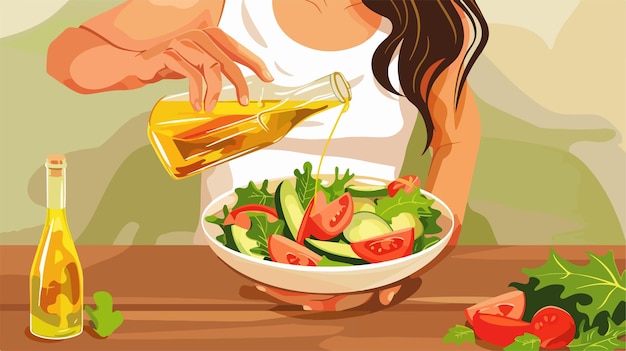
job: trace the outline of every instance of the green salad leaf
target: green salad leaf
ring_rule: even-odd
[[[315,192],[316,186],[315,178],[312,175],[312,170],[313,168],[311,162],[305,162],[303,166],[303,170],[295,169],[294,174],[296,177],[295,189],[299,200],[303,208],[306,208],[313,197]]]
[[[592,297],[591,302],[584,305],[580,303],[577,307],[579,311],[589,316],[589,320],[593,321],[598,314],[603,311],[613,312],[626,295],[626,272],[619,273],[614,258],[613,251],[608,252],[605,256],[597,256],[592,253],[588,253],[590,260],[589,264],[582,266],[571,263],[557,255],[555,251],[551,249],[549,260],[542,266],[534,269],[522,269],[525,274],[540,279],[537,288],[553,285],[563,285],[562,298],[578,294],[585,294]]]
[[[430,214],[421,214],[419,218],[423,226],[424,230],[424,234],[436,234],[441,232],[442,228],[438,225],[436,221],[440,217],[441,213],[438,209],[430,208]]]
[[[346,184],[356,175],[350,173],[348,168],[341,178],[339,175],[339,169],[337,166],[335,169],[335,177],[333,182],[327,186],[322,185],[321,187],[324,192],[326,196],[327,202],[333,201],[341,196],[345,193]]]
[[[239,207],[243,205],[252,204],[258,204],[265,205],[270,207],[275,208],[274,200],[274,196],[267,190],[269,182],[268,180],[264,180],[260,188],[255,185],[251,180],[246,188],[236,188],[235,192],[237,196],[237,201],[233,208]]]
[[[296,177],[296,182],[295,187],[298,198],[303,208],[306,208],[315,194],[316,188],[316,183],[315,178],[313,175],[313,165],[309,162],[304,162],[302,171],[297,169],[293,172]],[[318,189],[324,192],[327,202],[335,200],[344,194],[346,185],[355,175],[346,170],[342,178],[339,174],[339,168],[335,167],[335,177],[333,181],[327,185],[320,185]]]
[[[443,336],[443,342],[448,343],[453,342],[458,345],[459,345],[465,342],[471,343],[475,343],[475,335],[472,329],[462,325],[457,325],[449,329],[447,333]]]
[[[251,228],[245,233],[249,238],[255,240],[258,246],[251,249],[251,252],[261,255],[265,257],[269,257],[268,246],[269,235],[276,234],[282,235],[285,223],[281,219],[274,222],[270,222],[267,217],[267,214],[263,213],[249,213],[248,215],[251,221]]]
[[[621,325],[616,325],[610,318],[608,322],[609,324],[608,329],[606,333],[599,333],[599,327],[592,328],[586,331],[579,333],[581,334],[568,345],[570,351],[584,351],[607,350],[611,350],[626,349],[626,341],[619,339],[626,335],[626,321],[622,321]]]
[[[381,198],[376,202],[375,213],[388,222],[391,223],[391,219],[401,213],[406,212],[419,215],[420,216],[432,216],[431,208],[430,207],[434,202],[434,200],[428,199],[417,190],[413,191],[408,194],[401,188],[393,197],[385,197]]]
[[[94,293],[93,298],[96,305],[95,309],[88,305],[85,306],[85,310],[90,318],[94,331],[102,337],[106,337],[112,334],[123,322],[123,316],[120,310],[113,311],[113,300],[111,294],[106,291],[99,291]]]
[[[224,226],[224,221],[227,216],[230,212],[227,205],[224,205],[222,209],[223,214],[222,217],[217,217],[219,216],[212,215],[205,217],[205,221],[218,225],[223,228]]]
[[[536,351],[540,350],[540,339],[536,336],[529,333],[524,334],[516,337],[514,342],[507,346],[502,349],[505,351]]]

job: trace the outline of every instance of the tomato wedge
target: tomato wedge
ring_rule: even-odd
[[[531,332],[531,323],[521,320],[498,315],[484,314],[479,311],[475,314],[473,321],[473,328],[476,335],[480,339],[493,344],[501,346],[507,346],[514,342],[516,337],[528,332]]]
[[[224,225],[229,225],[234,224],[246,229],[250,229],[251,225],[250,219],[246,214],[250,212],[257,213],[266,213],[268,216],[268,221],[273,222],[278,219],[278,215],[275,209],[265,205],[257,204],[247,204],[238,207],[234,209],[228,214],[224,220]]]
[[[537,311],[531,320],[532,329],[529,332],[537,336],[541,340],[540,347],[547,349],[558,349],[567,346],[574,338],[576,330],[575,322],[572,316],[566,311],[558,307],[552,306],[548,306]]]
[[[303,218],[303,222],[300,227],[297,238],[298,243],[303,244],[305,238],[312,236],[320,240],[328,240],[332,239],[341,233],[349,224],[352,218],[354,206],[353,200],[350,193],[345,193],[341,196],[327,204],[324,192],[319,191],[308,205]]]
[[[414,238],[414,228],[408,228],[395,231],[364,240],[353,242],[350,244],[355,253],[364,260],[373,263],[383,262],[403,257],[412,253]]]
[[[270,257],[272,261],[295,265],[308,266],[316,266],[321,261],[322,257],[304,246],[297,243],[281,235],[274,234],[269,236],[268,241],[268,249]]]
[[[417,176],[413,175],[407,175],[398,178],[390,183],[389,182],[388,189],[388,196],[393,197],[401,188],[408,194],[415,190],[419,188],[421,184],[421,180]]]
[[[351,194],[346,192],[343,195],[327,204],[325,204],[325,197],[323,202],[318,198],[317,203],[315,203],[310,217],[311,221],[315,224],[316,230],[311,234],[321,240],[329,240],[335,237],[343,231],[349,224],[352,218],[354,206]]]
[[[464,313],[469,324],[473,326],[473,320],[476,313],[480,311],[480,313],[487,314],[504,316],[518,320],[522,318],[525,310],[525,297],[523,292],[518,290],[505,293],[478,303],[465,309]]]

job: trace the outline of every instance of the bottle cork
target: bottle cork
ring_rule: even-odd
[[[46,168],[48,168],[50,176],[61,176],[63,173],[63,169],[66,168],[66,160],[65,155],[61,154],[48,154],[46,161]]]

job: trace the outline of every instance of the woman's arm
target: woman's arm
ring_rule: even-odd
[[[68,28],[49,45],[47,67],[50,75],[68,87],[80,93],[95,93],[104,91],[133,89],[164,79],[189,78],[190,101],[197,110],[201,109],[203,101],[205,109],[210,110],[214,105],[221,89],[222,73],[236,86],[240,102],[247,105],[247,86],[236,61],[249,67],[265,81],[273,79],[259,58],[240,45],[217,27],[223,8],[224,0],[130,0],[87,21],[78,28]],[[206,90],[203,94],[203,83],[206,83]]]
[[[462,54],[450,66],[446,68],[433,84],[432,90],[427,102],[432,118],[434,127],[432,140],[430,145],[433,151],[431,164],[425,188],[440,197],[449,206],[455,217],[456,225],[451,243],[456,243],[464,217],[470,190],[481,137],[479,111],[467,80],[460,88],[457,83],[461,72],[465,69]],[[472,32],[467,15],[460,8],[455,5],[463,21],[464,33],[464,42],[461,52],[467,51],[476,33]],[[457,92],[461,90],[457,104],[455,104]]]
[[[433,154],[425,188],[440,197],[451,209],[457,222],[457,234],[453,241],[458,240],[458,232],[463,221],[472,181],[473,174],[478,152],[481,134],[479,113],[473,96],[468,84],[464,85],[458,107],[449,106],[453,96],[443,99],[439,96],[433,98],[433,121],[435,126],[431,145]]]

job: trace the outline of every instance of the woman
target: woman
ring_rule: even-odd
[[[486,23],[474,0],[161,0],[130,0],[89,20],[78,28],[67,28],[48,48],[48,73],[76,92],[89,93],[137,88],[165,79],[188,78],[190,102],[196,110],[211,110],[217,101],[222,85],[222,74],[236,87],[239,103],[246,105],[250,99],[244,77],[255,74],[265,81],[287,86],[303,84],[334,71],[341,71],[352,84],[353,98],[350,108],[339,124],[323,164],[323,171],[332,171],[336,165],[353,173],[386,178],[395,178],[405,158],[404,151],[420,111],[426,131],[423,150],[408,150],[414,154],[432,148],[432,158],[425,189],[436,194],[450,206],[457,221],[453,242],[457,240],[465,210],[480,138],[478,111],[466,79],[470,69],[485,45],[488,36]],[[316,161],[336,117],[336,110],[314,116],[300,125],[279,143],[204,172],[202,194],[203,207],[215,196],[235,186],[243,185],[252,178],[265,179],[289,175],[306,161]],[[258,288],[281,300],[302,305],[306,309],[346,309],[367,301],[374,293],[334,296],[296,294],[260,286]],[[378,295],[381,303],[388,304],[400,287],[382,289]]]

